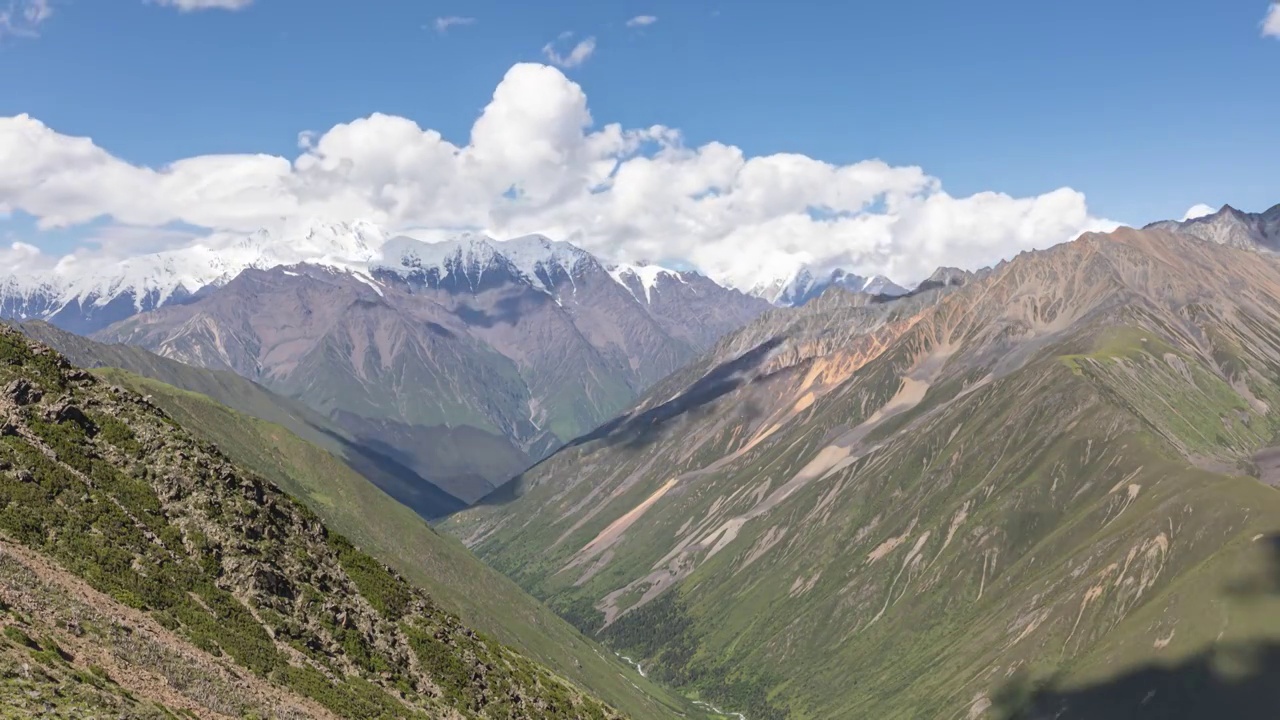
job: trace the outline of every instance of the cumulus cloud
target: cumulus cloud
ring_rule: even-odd
[[[38,36],[38,28],[54,14],[49,0],[10,0],[10,2],[0,10],[0,40],[6,36],[33,37]]]
[[[1193,206],[1187,210],[1182,219],[1184,222],[1190,220],[1214,214],[1218,211],[1209,205],[1201,203]]]
[[[451,27],[458,26],[465,26],[474,24],[477,20],[473,17],[449,16],[437,17],[434,22],[435,29],[438,33],[443,34],[447,32]]]
[[[657,22],[658,18],[652,15],[641,15],[630,18],[626,23],[626,27],[643,27],[651,25]]]
[[[571,68],[579,66],[593,54],[596,46],[596,41],[594,37],[588,37],[572,46],[567,53],[561,54],[558,46],[571,38],[573,34],[569,32],[565,32],[555,41],[546,44],[542,50],[544,56],[554,65],[564,68]]]
[[[35,217],[40,228],[69,227],[101,218],[136,229],[195,225],[223,235],[266,227],[275,230],[295,218],[369,219],[395,230],[420,229],[435,235],[458,229],[480,229],[501,237],[537,232],[572,241],[606,259],[685,260],[720,281],[747,288],[803,261],[819,268],[840,266],[859,273],[884,273],[904,283],[920,279],[939,265],[978,266],[1114,225],[1091,215],[1082,194],[1067,188],[1023,199],[993,192],[955,198],[920,167],[892,166],[875,158],[841,166],[797,154],[749,156],[735,146],[714,142],[691,148],[677,130],[661,126],[631,128],[594,122],[583,89],[554,67],[526,62],[510,68],[475,122],[467,142],[456,144],[406,118],[378,113],[301,137],[296,158],[259,154],[195,156],[153,169],[128,163],[86,138],[65,135],[26,115],[0,119],[0,213],[21,211]],[[99,252],[125,254],[137,243],[104,235]],[[191,241],[145,233],[148,245]]]
[[[1280,38],[1280,2],[1273,2],[1262,24],[1262,32],[1264,36]]]
[[[151,0],[162,6],[176,7],[180,12],[189,12],[213,9],[236,11],[249,7],[255,0]]]

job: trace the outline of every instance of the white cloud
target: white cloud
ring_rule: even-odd
[[[249,7],[255,0],[150,0],[162,6],[176,7],[180,12],[188,12],[215,9],[235,11]]]
[[[1211,215],[1217,213],[1216,209],[1206,204],[1196,204],[1187,210],[1182,219],[1183,222],[1190,220]]]
[[[10,0],[7,5],[0,9],[0,38],[7,36],[30,37],[38,36],[38,27],[52,17],[53,10],[49,0]]]
[[[195,156],[156,168],[132,165],[85,138],[63,135],[25,114],[0,120],[0,214],[19,210],[34,216],[41,228],[75,226],[103,217],[132,229],[98,233],[94,252],[112,257],[136,252],[138,245],[175,247],[191,241],[163,228],[179,222],[223,232],[245,232],[299,218],[368,219],[394,229],[478,228],[501,237],[533,232],[570,240],[607,259],[687,260],[717,279],[746,287],[800,261],[888,275],[904,283],[920,279],[939,265],[978,266],[1069,239],[1083,231],[1115,226],[1090,214],[1083,195],[1066,187],[1037,197],[1016,198],[993,192],[955,198],[920,167],[896,167],[875,159],[839,166],[794,153],[750,157],[737,147],[715,142],[689,148],[678,131],[660,126],[626,129],[617,124],[595,125],[583,89],[551,66],[528,63],[511,67],[474,124],[467,143],[456,144],[404,117],[376,114],[300,137],[298,156],[290,158],[261,154]]]
[[[561,55],[556,45],[572,37],[572,32],[565,32],[555,41],[548,43],[543,47],[542,52],[549,62],[563,68],[571,68],[579,66],[593,54],[596,46],[596,41],[594,37],[588,37],[574,45],[567,54]]]
[[[658,18],[652,15],[641,15],[630,18],[626,23],[626,27],[643,27],[651,25],[657,22]]]
[[[434,26],[437,32],[442,34],[448,31],[449,28],[456,26],[465,26],[474,24],[477,20],[473,17],[447,16],[445,17],[437,17],[434,22]]]
[[[1262,35],[1280,38],[1280,2],[1273,2],[1262,24]]]

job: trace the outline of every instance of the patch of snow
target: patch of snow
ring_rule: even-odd
[[[635,264],[621,263],[609,266],[607,271],[611,278],[628,290],[638,302],[639,299],[627,281],[628,277],[634,278],[643,289],[646,303],[651,303],[651,294],[653,290],[664,276],[673,278],[683,284],[688,284],[680,272],[660,266],[642,262]]]

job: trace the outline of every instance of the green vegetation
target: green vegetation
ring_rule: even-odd
[[[238,413],[204,396],[116,369],[101,369],[93,372],[107,381],[146,396],[193,433],[211,441],[239,465],[250,467],[312,509],[331,529],[349,539],[348,547],[357,547],[403,574],[410,582],[427,590],[441,606],[460,615],[465,623],[488,634],[606,699],[624,712],[638,718],[669,717],[681,712],[696,718],[697,711],[659,685],[645,679],[595,645],[505,577],[480,562],[455,539],[435,532],[416,514],[387,495],[329,453],[278,425]],[[240,379],[252,388],[229,396],[257,397],[252,406],[259,407],[274,397]],[[353,574],[348,553],[342,564],[365,595],[370,596],[358,567]],[[209,371],[186,368],[196,378]]]
[[[1242,664],[1231,653],[1261,660],[1280,642],[1280,565],[1266,555],[1280,536],[1280,493],[1245,472],[1279,480],[1252,457],[1280,437],[1280,297],[1280,268],[1216,266],[1208,251],[1194,256],[1209,269],[1180,262],[1193,248],[1162,249],[1083,241],[1016,260],[985,284],[919,303],[900,327],[889,310],[845,336],[840,328],[864,322],[861,312],[803,308],[790,326],[772,315],[728,343],[722,354],[663,382],[647,407],[683,392],[718,365],[782,334],[792,342],[757,379],[675,418],[567,449],[530,471],[510,504],[472,508],[444,523],[451,532],[477,539],[476,552],[579,627],[689,695],[751,718],[924,717],[1026,717],[1182,717],[1167,704],[1190,686],[1248,690],[1268,677],[1245,667],[1241,681],[1215,675],[1214,662]],[[1121,705],[1095,715],[1070,704],[1089,688],[1110,689],[1117,676],[1134,678]],[[885,407],[910,384],[923,392],[905,410]],[[1229,277],[1232,295],[1185,277]],[[1144,706],[1149,677],[1161,678],[1161,699]]]
[[[389,569],[325,529],[318,517],[256,476],[228,462],[214,446],[193,439],[136,396],[110,388],[12,332],[0,328],[0,387],[7,387],[0,408],[7,416],[0,439],[0,535],[50,558],[122,606],[132,608],[194,646],[300,698],[307,698],[346,718],[432,716],[451,706],[471,717],[614,718],[614,712],[524,658],[475,633]],[[66,664],[71,658],[54,639],[38,640],[21,628],[6,624],[6,639],[29,650],[43,666]],[[442,647],[431,648],[404,639],[428,633]],[[32,593],[28,582],[8,585],[7,592]],[[441,651],[454,654],[456,665],[445,666],[438,657]],[[227,703],[235,699],[187,697],[191,701]],[[448,668],[446,675],[432,675],[431,667]],[[442,698],[434,688],[449,688]]]

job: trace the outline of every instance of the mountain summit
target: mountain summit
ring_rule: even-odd
[[[1147,225],[1148,229],[1161,229],[1236,248],[1266,252],[1280,252],[1280,203],[1263,213],[1245,213],[1226,204],[1216,213],[1184,221],[1164,221]]]

